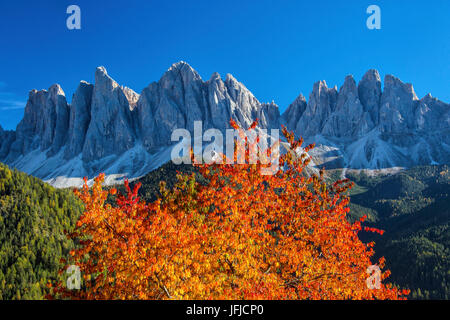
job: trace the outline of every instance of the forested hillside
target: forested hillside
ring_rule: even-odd
[[[64,230],[72,230],[75,223],[81,212],[81,203],[70,190],[58,190],[43,182],[41,180],[11,169],[0,163],[0,299],[43,299],[47,292],[47,282],[55,280],[58,276],[61,257],[65,257],[74,244],[64,235]]]
[[[369,177],[363,173],[349,175],[357,184],[351,199],[351,214],[358,216],[364,213],[370,213],[372,223],[368,225],[379,227],[387,232],[382,236],[367,234],[366,240],[375,240],[376,244],[375,248],[376,256],[385,256],[387,261],[387,267],[392,271],[391,280],[402,287],[407,287],[411,289],[411,298],[424,299],[450,299],[450,187],[450,178],[449,167],[445,165],[439,166],[425,166],[417,167],[389,176]]]

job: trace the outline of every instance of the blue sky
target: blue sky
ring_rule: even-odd
[[[113,78],[139,92],[150,83],[159,79],[172,63],[182,60],[187,61],[207,81],[215,70],[222,75],[230,73],[243,83],[263,102],[275,101],[282,111],[301,93],[308,97],[314,81],[325,79],[329,86],[342,85],[346,74],[353,74],[357,82],[368,68],[377,68],[383,76],[392,73],[404,81],[413,83],[419,98],[429,93],[450,103],[450,0],[416,1],[412,0],[378,1],[372,0],[320,1],[212,0],[178,1],[98,0],[94,1],[70,0],[15,1],[0,1],[0,126],[13,130],[22,117],[29,90],[47,88],[54,83],[60,83],[70,100],[80,80],[93,81],[95,68],[103,64]],[[80,5],[82,15],[82,30],[71,30],[66,29],[66,8],[72,4]],[[376,3],[381,9],[381,30],[369,30],[366,26],[366,7]]]

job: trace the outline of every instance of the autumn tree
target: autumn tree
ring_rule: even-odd
[[[358,237],[364,218],[351,224],[347,220],[349,199],[345,193],[352,185],[348,180],[336,181],[332,186],[325,182],[322,171],[317,174],[306,173],[306,168],[311,160],[307,153],[314,145],[301,148],[303,140],[295,140],[293,134],[282,128],[290,151],[280,156],[280,169],[270,175],[261,175],[261,168],[270,166],[259,160],[256,164],[204,164],[197,166],[203,181],[199,182],[195,174],[178,176],[178,182],[172,190],[167,190],[162,181],[160,198],[151,203],[142,202],[138,196],[139,183],[132,188],[126,180],[127,195],[116,195],[116,190],[106,191],[101,187],[105,175],[100,175],[91,189],[86,185],[77,193],[86,206],[72,236],[79,246],[72,253],[66,264],[79,266],[83,278],[81,290],[68,291],[61,286],[55,288],[55,296],[86,299],[399,299],[408,292],[384,283],[390,271],[382,272],[380,289],[369,289],[365,281],[370,275],[366,272],[372,261],[374,243],[362,243]],[[243,143],[250,150],[250,144],[235,123],[231,122],[242,137],[236,143]],[[105,204],[109,192],[116,197],[116,205]],[[258,150],[270,158],[272,150]],[[377,262],[377,267],[384,268],[384,258]]]

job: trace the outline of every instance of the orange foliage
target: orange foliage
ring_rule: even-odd
[[[108,193],[101,187],[105,175],[100,175],[90,190],[86,183],[78,195],[85,204],[85,211],[78,222],[73,236],[80,246],[71,253],[70,263],[80,266],[83,279],[82,290],[64,291],[65,297],[88,299],[398,299],[409,292],[382,283],[380,289],[368,289],[366,283],[368,266],[372,265],[373,243],[363,244],[356,235],[362,228],[361,221],[351,224],[347,220],[349,198],[344,194],[352,185],[348,180],[338,181],[331,186],[326,184],[322,174],[309,176],[304,172],[310,158],[305,153],[298,157],[289,152],[280,157],[280,170],[273,175],[260,175],[262,164],[222,165],[200,165],[199,170],[209,183],[199,183],[194,176],[179,176],[179,182],[173,190],[168,190],[161,184],[161,198],[152,203],[143,203],[137,195],[139,184],[132,191],[126,181],[127,196],[117,195],[117,206],[105,205]],[[301,146],[303,140],[295,141],[293,135],[283,128],[283,132],[292,150]],[[383,269],[384,261],[383,257],[377,264]],[[390,274],[387,270],[382,275],[383,280]],[[311,145],[303,150],[315,147]]]

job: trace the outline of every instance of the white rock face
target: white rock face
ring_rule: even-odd
[[[81,81],[72,99],[72,103],[70,109],[70,118],[68,132],[68,140],[67,147],[65,151],[65,158],[70,159],[76,156],[82,152],[88,128],[91,121],[91,103],[94,86],[84,81]]]
[[[59,85],[55,85],[49,88],[49,94],[48,103],[53,107],[48,110],[54,110],[55,118],[55,125],[53,133],[53,139],[50,152],[50,156],[57,153],[65,145],[67,138],[67,129],[69,126],[69,107],[66,100],[64,93]]]
[[[100,67],[96,69],[95,78],[95,84],[92,95],[90,122],[86,135],[83,151],[83,160],[87,162],[98,160],[111,155],[119,155],[132,148],[136,139],[134,125],[132,121],[132,105],[135,101],[129,101],[124,91],[107,73],[105,67]]]
[[[411,84],[406,84],[402,82],[397,78],[388,74],[384,81],[384,89],[381,97],[380,110],[380,119],[381,129],[383,132],[394,133],[405,133],[414,128],[414,114],[418,104],[418,99]]]
[[[340,137],[359,137],[370,131],[374,126],[369,113],[364,111],[364,108],[359,99],[358,90],[355,81],[352,76],[347,76],[344,83],[339,91],[335,110],[326,120],[322,132],[325,136]]]
[[[187,64],[180,62],[172,66],[162,77],[159,82],[150,84],[141,94],[136,110],[143,145],[150,151],[156,147],[162,145],[169,145],[171,134],[175,128],[186,128],[193,131],[194,120],[204,120],[206,116],[206,111],[202,102],[202,81],[199,75]]]
[[[448,105],[437,99],[428,94],[420,100],[414,116],[414,126],[417,130],[422,131],[433,132],[443,130],[450,128],[450,117],[449,115],[450,111]]]
[[[363,107],[365,112],[369,112],[371,116],[371,119],[374,125],[379,125],[379,113],[380,101],[382,92],[381,87],[381,79],[377,70],[369,69],[365,74],[361,80],[358,85],[358,96]]]
[[[284,121],[308,142],[316,142],[315,157],[327,168],[379,169],[441,163],[450,163],[450,105],[442,102],[428,95],[422,99],[418,99],[411,84],[406,84],[394,76],[386,75],[384,88],[382,92],[380,78],[377,70],[369,70],[357,86],[351,75],[346,78],[335,99],[335,90],[327,88],[326,83],[322,81],[315,84],[306,108],[295,125],[292,121],[294,109],[290,107],[283,115]]]
[[[325,81],[319,81],[314,84],[312,93],[310,95],[306,108],[296,126],[295,131],[298,135],[305,136],[313,136],[321,132],[327,119],[329,118],[334,111],[336,107],[338,93],[336,88],[328,88]]]
[[[217,128],[221,128],[228,125],[228,123],[232,116],[234,107],[232,107],[231,98],[228,92],[228,89],[224,81],[223,81],[218,73],[214,73],[211,77],[210,80],[205,83],[205,92],[206,102],[209,106],[210,120],[210,126]]]
[[[286,127],[291,129],[291,130],[296,128],[298,122],[306,109],[307,105],[306,98],[302,95],[304,94],[300,94],[294,101],[295,102],[291,103],[283,115],[282,120],[284,120]]]
[[[18,125],[16,131],[16,139],[11,148],[8,158],[10,161],[16,157],[24,154],[39,147],[42,150],[47,150],[49,156],[56,154],[66,142],[67,134],[67,129],[69,122],[69,110],[64,93],[59,85],[52,85],[48,91],[44,90],[38,91],[33,89],[29,94],[29,99],[25,108],[25,112],[23,120]]]
[[[153,83],[143,90],[136,107],[139,129],[139,134],[145,147],[150,152],[159,146],[169,145],[172,132],[177,128],[185,128],[192,132],[194,128],[194,121],[203,120],[203,129],[214,128],[222,130],[229,128],[229,122],[231,118],[235,119],[242,127],[247,128],[258,117],[261,128],[278,127],[278,122],[280,117],[278,107],[274,104],[261,104],[245,86],[237,81],[232,75],[228,74],[224,82],[218,73],[214,73],[209,81],[204,82],[198,73],[185,62],[179,62],[171,67],[163,76],[159,82]]]
[[[324,80],[316,82],[307,102],[300,94],[281,117],[276,103],[262,103],[241,83],[228,73],[224,80],[215,72],[208,81],[203,81],[199,74],[184,61],[171,66],[158,82],[153,82],[139,94],[113,80],[102,66],[96,69],[94,85],[82,81],[73,96],[71,105],[67,104],[64,92],[58,84],[45,90],[30,92],[23,119],[14,131],[4,131],[0,126],[0,161],[40,178],[58,187],[81,186],[85,175],[91,179],[103,171],[107,175],[107,183],[119,183],[124,177],[133,178],[141,176],[170,160],[172,142],[170,138],[174,129],[183,128],[193,131],[194,121],[203,120],[203,130],[214,128],[225,131],[232,117],[242,128],[247,128],[258,117],[260,128],[279,128],[283,124],[310,143],[315,142],[317,147],[311,152],[316,164],[331,168],[380,169],[407,167],[423,164],[450,163],[450,105],[428,95],[419,100],[414,92],[413,87],[390,75],[386,76],[383,91],[377,70],[369,70],[357,85],[352,76],[347,76],[341,88],[329,88]]]

